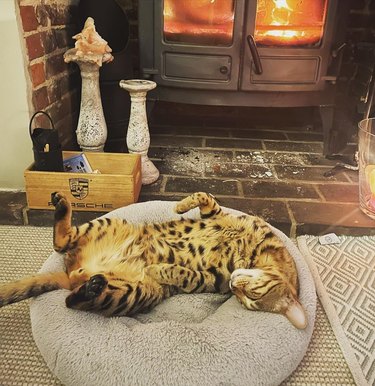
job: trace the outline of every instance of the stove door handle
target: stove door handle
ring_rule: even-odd
[[[259,54],[257,48],[255,40],[253,36],[252,35],[248,35],[247,38],[247,42],[249,46],[250,51],[253,59],[254,65],[254,72],[259,75],[263,74],[263,70]]]

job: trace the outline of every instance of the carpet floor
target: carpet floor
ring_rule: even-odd
[[[28,301],[0,308],[0,385],[5,386],[38,385],[62,385],[50,371],[46,365],[33,340],[30,322]],[[355,385],[355,382],[322,305],[318,302],[316,322],[310,346],[304,358],[296,370],[288,379],[283,382],[283,386],[322,385]],[[30,227],[0,226],[0,283],[16,280],[21,277],[37,272],[43,263],[52,251],[52,228]]]

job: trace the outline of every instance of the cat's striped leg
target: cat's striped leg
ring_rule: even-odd
[[[64,252],[68,249],[67,247],[72,237],[71,219],[72,213],[71,205],[70,203],[63,193],[57,192],[51,194],[51,201],[55,208],[54,219],[53,239],[54,249],[59,252]]]
[[[51,193],[51,199],[52,203],[55,207],[54,220],[54,225],[53,242],[54,248],[57,252],[64,253],[77,247],[82,233],[82,229],[81,232],[78,227],[71,225],[72,210],[70,202],[64,194],[59,192]]]
[[[57,192],[51,194],[51,201],[55,207],[53,237],[53,244],[55,251],[62,253],[67,253],[64,258],[66,269],[71,281],[72,289],[88,280],[87,275],[82,270],[74,252],[74,250],[87,240],[83,236],[93,227],[91,223],[84,224],[79,227],[73,226],[71,224],[72,210],[70,202],[63,193]]]
[[[63,193],[56,192],[51,195],[52,202],[55,207],[54,240],[54,249],[58,252],[63,253],[74,250],[80,246],[85,244],[94,237],[101,235],[100,239],[109,231],[114,231],[114,229],[127,223],[125,220],[105,218],[100,218],[81,225],[79,227],[71,225],[72,210],[70,202]]]
[[[75,289],[66,299],[66,304],[68,308],[94,312],[108,316],[117,316],[132,315],[136,313],[149,311],[164,299],[172,295],[172,291],[167,286],[162,286],[156,282],[151,280],[130,282],[124,281],[118,278],[114,279],[102,274],[96,274],[80,287]]]
[[[222,210],[217,202],[214,197],[210,194],[203,192],[197,192],[187,197],[179,202],[176,206],[175,211],[180,214],[184,213],[199,206],[201,217],[202,219],[206,218],[210,218],[218,216],[223,215]]]
[[[71,284],[67,274],[64,272],[55,272],[51,273],[47,273],[39,274],[23,278],[17,281],[9,283],[0,283],[0,307],[26,299],[37,296],[44,293],[59,289],[71,289]]]
[[[212,292],[227,293],[229,290],[229,283],[221,271],[214,267],[204,270],[194,270],[175,264],[160,263],[158,264],[153,264],[145,268],[145,272],[160,284],[172,286],[179,288],[183,293],[206,292]]]

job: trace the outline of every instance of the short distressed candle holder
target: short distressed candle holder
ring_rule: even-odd
[[[155,88],[156,84],[155,82],[146,80],[133,79],[131,80],[120,80],[120,87],[128,91],[130,95],[131,103],[131,108],[128,128],[126,140],[129,153],[141,154],[142,164],[142,184],[147,185],[156,181],[160,174],[158,170],[147,155],[150,144],[150,137],[146,111],[146,98],[147,92]]]

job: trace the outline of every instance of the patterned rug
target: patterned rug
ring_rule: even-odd
[[[314,277],[319,297],[334,331],[337,339],[353,375],[357,385],[375,385],[375,380],[375,244],[375,237],[339,237],[340,243],[328,245],[321,245],[317,236],[302,236],[297,239],[299,249],[305,257]]]
[[[46,386],[61,386],[59,380],[55,378],[46,365],[33,340],[31,329],[28,302],[24,301],[0,309],[0,386],[23,386],[27,385]],[[323,308],[318,301],[316,318],[313,335],[307,353],[293,374],[283,382],[282,386],[330,385],[351,386],[355,385],[352,375],[339,346]],[[0,226],[0,282],[7,282],[37,272],[52,251],[52,229],[27,226]]]

